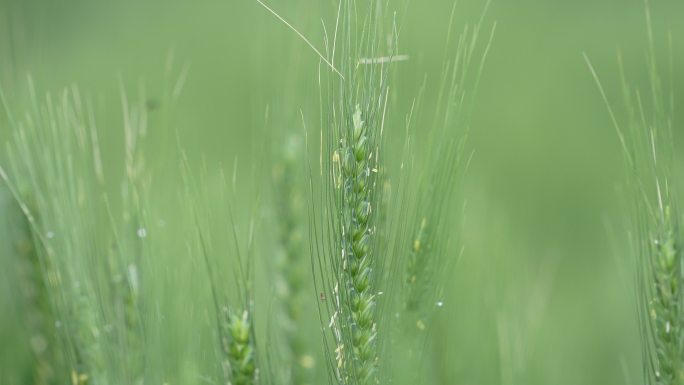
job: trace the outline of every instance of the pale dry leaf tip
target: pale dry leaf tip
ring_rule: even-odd
[[[185,85],[190,68],[190,64],[185,64],[173,88],[172,96],[172,100],[176,101],[179,97]]]
[[[387,63],[401,62],[408,61],[410,57],[405,54],[400,54],[402,55],[387,56],[372,58],[361,58],[358,60],[358,64],[361,65],[384,64]]]
[[[2,166],[0,166],[0,179],[1,179],[6,182],[4,183],[9,183],[8,177],[7,174]]]

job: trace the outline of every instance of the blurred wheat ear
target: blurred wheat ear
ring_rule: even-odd
[[[406,211],[406,215],[397,226],[403,233],[393,242],[400,246],[392,249],[394,259],[389,270],[401,272],[402,279],[391,290],[398,293],[390,311],[397,319],[395,343],[393,347],[396,370],[395,381],[425,382],[426,373],[434,368],[422,367],[432,361],[426,352],[431,337],[435,337],[435,320],[444,306],[445,284],[454,273],[463,249],[460,235],[464,214],[464,205],[461,191],[461,184],[473,152],[466,147],[470,128],[470,117],[479,83],[496,30],[496,23],[492,24],[490,32],[485,30],[484,19],[488,9],[487,2],[477,23],[465,25],[455,37],[451,35],[455,25],[456,3],[452,8],[446,36],[446,50],[439,83],[434,85],[437,89],[436,105],[424,106],[421,99],[426,91],[425,83],[413,109],[431,114],[433,120],[431,126],[416,128],[410,124],[414,110],[409,113],[407,132],[409,143],[404,151],[403,159],[415,159],[422,167],[411,165],[404,179],[416,182],[408,186],[399,186],[408,191],[393,205],[391,211],[396,212]],[[410,369],[403,367],[401,362],[413,362]]]
[[[307,300],[313,298],[313,289],[310,284],[310,263],[309,252],[305,245],[305,189],[302,176],[304,159],[303,152],[303,144],[298,136],[293,135],[285,141],[284,148],[280,149],[281,159],[274,165],[273,176],[274,197],[276,212],[276,224],[278,240],[276,283],[276,293],[279,303],[278,328],[285,345],[284,357],[283,380],[293,384],[308,384],[312,379],[312,370],[315,364],[315,360],[308,342],[304,325]]]
[[[649,4],[645,1],[646,24],[649,49],[647,54],[648,84],[645,89],[633,86],[628,80],[622,54],[618,53],[618,62],[622,84],[623,108],[627,116],[623,123],[611,104],[597,72],[585,54],[585,59],[606,106],[622,147],[627,167],[633,200],[634,252],[637,258],[637,284],[638,304],[642,341],[644,375],[647,383],[658,385],[671,385],[684,384],[684,252],[684,240],[680,224],[681,213],[677,207],[678,196],[674,180],[674,105],[672,40],[669,36],[670,55],[666,69],[667,78],[662,77],[663,70],[656,53]]]
[[[55,341],[55,348],[63,358],[52,360],[56,382],[61,383],[141,383],[145,368],[142,318],[138,306],[140,281],[137,275],[139,258],[145,249],[141,247],[142,220],[128,220],[120,222],[114,218],[104,186],[105,182],[97,137],[98,131],[91,105],[74,86],[55,96],[38,97],[29,79],[30,109],[17,121],[10,119],[12,136],[7,148],[8,172],[0,168],[0,175],[10,188],[28,224],[32,241],[31,253],[35,253],[38,269],[36,273],[45,284],[44,297],[49,305],[42,309],[43,316],[55,319],[49,330]],[[121,184],[126,194],[138,195],[141,184],[138,177],[141,170],[138,145],[144,135],[146,116],[139,113],[144,107],[132,105],[123,97],[125,149],[127,174]],[[123,197],[120,207],[134,218],[144,218],[145,214],[140,205]]]
[[[37,243],[34,237],[31,227],[16,201],[6,194],[4,182],[0,180],[0,218],[4,223],[0,227],[7,228],[5,236],[9,245],[7,245],[8,254],[3,261],[13,279],[10,281],[16,285],[13,289],[18,310],[21,315],[21,320],[27,332],[24,343],[29,347],[32,358],[27,380],[32,384],[39,385],[55,384],[58,378],[64,378],[62,358],[60,354],[55,336],[55,320],[50,300],[50,295],[44,276]]]

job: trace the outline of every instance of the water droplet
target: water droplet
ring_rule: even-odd
[[[379,296],[384,294],[384,292],[382,291],[380,291],[376,294]]]
[[[147,237],[147,232],[145,228],[139,228],[137,231],[137,236],[142,239]]]
[[[669,321],[667,321],[665,327],[666,325],[665,330],[666,328],[666,333],[669,334],[671,329],[671,325]]]
[[[61,328],[61,324],[62,325],[60,320],[56,320],[55,323],[55,327],[57,328]]]
[[[439,301],[436,303],[437,307],[443,307],[444,305],[443,301],[439,300],[441,301]]]
[[[53,239],[55,235],[56,234],[52,231],[48,231],[46,234],[46,237],[49,239]]]

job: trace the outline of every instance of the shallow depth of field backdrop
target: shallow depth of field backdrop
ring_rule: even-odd
[[[639,0],[494,0],[485,18],[485,29],[499,23],[476,100],[469,147],[476,152],[462,187],[467,204],[464,226],[464,254],[447,286],[431,356],[440,378],[461,384],[639,384],[641,364],[633,285],[633,262],[623,250],[626,243],[619,203],[625,174],[618,140],[581,53],[586,52],[599,72],[612,99],[620,98],[615,50],[621,47],[631,77],[645,76],[646,29],[643,5]],[[318,115],[317,82],[319,59],[298,37],[253,0],[146,1],[4,0],[0,1],[0,82],[13,108],[22,109],[28,73],[40,94],[75,84],[101,107],[101,116],[110,116],[102,143],[107,161],[116,162],[121,144],[119,87],[134,95],[142,81],[151,105],[150,120],[167,119],[168,132],[152,132],[144,148],[149,169],[162,176],[151,190],[162,206],[174,187],[180,166],[166,161],[180,141],[197,169],[203,160],[212,168],[238,160],[237,206],[259,205],[254,193],[269,187],[262,181],[270,171],[271,152],[280,140],[278,130],[302,131],[302,114],[308,124],[315,124]],[[439,0],[389,2],[397,8],[400,53],[411,57],[398,65],[392,84],[394,120],[401,122],[427,73],[427,106],[437,85],[452,2]],[[317,45],[323,47],[322,19],[329,28],[334,22],[334,1],[269,0],[269,4]],[[651,3],[658,57],[667,58],[667,30],[672,32],[676,69],[684,62],[684,2],[655,0]],[[14,351],[23,350],[13,336],[20,326],[13,308],[11,291],[3,283],[0,307],[0,359],[15,365]],[[464,0],[457,6],[455,28],[478,20],[485,2]],[[187,76],[175,105],[164,105],[165,70],[172,56],[171,88],[179,77]],[[270,289],[257,266],[258,323],[268,319]],[[684,95],[684,77],[675,69],[676,96]],[[0,141],[8,138],[5,122],[0,122]],[[258,265],[268,264],[268,258],[260,254]],[[680,96],[675,111],[684,112]]]

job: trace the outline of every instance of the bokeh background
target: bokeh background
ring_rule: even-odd
[[[463,384],[640,384],[641,365],[633,286],[633,265],[627,244],[621,193],[625,174],[619,144],[602,101],[581,54],[588,54],[614,100],[619,99],[616,53],[621,48],[631,79],[645,81],[647,40],[644,7],[640,0],[494,0],[485,17],[485,30],[496,20],[497,29],[473,111],[470,147],[476,152],[462,188],[467,203],[463,240],[465,252],[445,292],[439,339],[435,339],[437,378]],[[179,137],[193,160],[203,156],[208,164],[232,163],[237,157],[246,174],[268,162],[282,131],[302,129],[302,117],[314,123],[319,109],[317,96],[318,58],[302,41],[253,0],[140,1],[2,0],[0,7],[0,82],[12,105],[21,109],[29,73],[38,91],[57,91],[74,83],[95,101],[110,128],[102,146],[116,149],[120,142],[120,88],[136,94],[143,83],[152,111],[149,119],[166,120],[167,132],[153,132],[146,148],[150,165],[166,182],[152,188],[164,195],[179,168],[166,162]],[[395,98],[392,112],[401,118],[427,75],[426,106],[434,102],[452,1],[392,1],[400,28],[399,51],[411,59],[398,65],[393,87]],[[269,4],[321,48],[323,44],[323,23],[331,29],[335,6],[333,1],[269,0]],[[684,2],[673,0],[650,1],[658,56],[666,60],[668,30],[673,39],[675,63],[684,63]],[[455,29],[478,20],[484,8],[484,1],[462,0],[457,7]],[[3,336],[11,336],[12,311],[0,310]],[[675,64],[674,89],[684,91],[684,79]],[[245,200],[250,199],[250,187],[237,189]],[[2,342],[3,356],[11,355],[12,345]],[[0,140],[9,134],[0,124]],[[174,100],[163,97],[180,90]],[[684,111],[679,97],[675,111]]]

